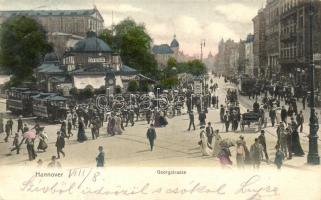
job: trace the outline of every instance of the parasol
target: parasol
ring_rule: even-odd
[[[35,139],[36,137],[36,133],[30,130],[30,131],[25,132],[23,135],[24,138],[31,139]]]

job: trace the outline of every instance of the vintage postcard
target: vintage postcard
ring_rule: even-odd
[[[75,199],[187,200],[191,199],[254,200],[321,200],[320,133],[321,91],[321,1],[316,0],[79,0],[0,0],[0,200],[33,199]]]

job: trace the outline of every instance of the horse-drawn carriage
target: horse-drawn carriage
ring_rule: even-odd
[[[260,131],[262,127],[261,118],[261,114],[253,111],[248,111],[250,112],[243,113],[241,119],[240,125],[241,127],[241,131],[244,132],[246,124],[249,127],[254,124],[259,129],[256,131]]]

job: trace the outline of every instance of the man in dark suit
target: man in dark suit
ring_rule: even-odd
[[[192,125],[194,130],[195,130],[194,116],[193,111],[190,111],[189,114],[189,121],[190,119],[188,131],[190,131]]]
[[[206,128],[206,134],[208,139],[208,143],[211,144],[212,144],[213,135],[214,135],[213,127],[211,126],[211,122],[208,122],[208,126]]]
[[[153,151],[154,141],[156,138],[156,132],[153,124],[151,124],[150,127],[147,132],[147,137],[149,141],[151,149],[151,151]]]
[[[221,122],[224,122],[224,119],[225,109],[222,104],[220,107],[220,118]]]
[[[18,128],[17,132],[19,133],[20,129],[22,133],[23,131],[23,125],[21,117],[23,116],[19,116],[18,123]]]
[[[271,107],[269,114],[269,115],[271,119],[272,127],[274,127],[275,123],[276,115],[276,111],[272,108]]]
[[[285,122],[287,125],[287,119],[286,121],[287,117],[287,111],[284,106],[282,106],[281,113],[281,121]]]
[[[65,152],[64,154],[63,149],[65,146],[65,142],[64,138],[61,134],[59,130],[57,133],[57,137],[56,144],[55,143],[57,150],[58,159],[60,158],[60,154],[61,152],[64,158],[65,156]]]
[[[230,115],[228,111],[226,111],[226,115],[225,113],[223,120],[224,119],[225,126],[226,130],[227,133],[230,125],[230,121],[231,119],[230,120]]]

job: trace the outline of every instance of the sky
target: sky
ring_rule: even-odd
[[[154,44],[170,43],[175,33],[175,35],[180,44],[180,50],[189,55],[200,55],[200,42],[205,39],[204,57],[211,51],[214,55],[217,51],[217,47],[220,40],[230,38],[236,41],[246,38],[247,34],[252,33],[253,29],[252,18],[256,15],[258,10],[264,5],[265,0],[0,0],[0,10],[18,10],[35,9],[51,10],[58,9],[87,9],[96,6],[104,18],[106,28],[112,24],[112,11],[114,24],[128,17],[132,18],[139,23],[143,23],[153,40]]]

